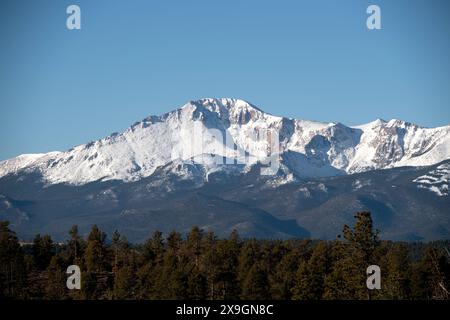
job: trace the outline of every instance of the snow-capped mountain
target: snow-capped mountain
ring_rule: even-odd
[[[190,102],[176,110],[160,116],[151,116],[129,127],[125,132],[111,135],[103,139],[75,147],[69,151],[26,155],[0,162],[0,178],[12,173],[39,172],[47,184],[64,183],[78,185],[100,180],[105,181],[110,180],[135,181],[152,175],[157,169],[175,161],[200,163],[208,173],[232,167],[243,172],[262,159],[274,153],[279,154],[281,169],[286,175],[293,174],[298,177],[324,177],[404,166],[423,166],[435,164],[450,158],[450,126],[435,128],[425,128],[398,120],[385,121],[379,120],[361,126],[349,127],[339,123],[326,123],[280,117],[266,113],[241,99],[219,99],[204,99]],[[270,135],[276,136],[279,143],[274,151]],[[226,158],[225,165],[221,165],[222,158]],[[232,163],[245,163],[240,166]],[[210,157],[216,157],[214,162]]]
[[[28,239],[37,233],[47,233],[62,241],[72,225],[77,224],[82,232],[87,232],[94,223],[109,233],[117,229],[131,241],[142,242],[153,230],[185,232],[195,225],[224,237],[235,228],[243,237],[282,238],[335,238],[344,224],[352,223],[354,212],[366,210],[372,212],[375,225],[382,230],[382,238],[397,240],[434,240],[450,238],[450,198],[448,193],[450,160],[450,127],[426,128],[398,120],[378,120],[361,126],[349,127],[339,123],[326,123],[278,117],[264,112],[243,100],[229,99],[205,99],[190,102],[176,110],[160,116],[151,116],[134,124],[123,132],[62,152],[26,155],[0,162],[0,220],[8,220],[21,239]],[[263,174],[275,163],[275,170],[269,175]]]

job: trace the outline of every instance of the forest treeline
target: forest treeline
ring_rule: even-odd
[[[360,212],[355,215],[355,226],[344,226],[342,234],[335,241],[241,239],[235,230],[227,239],[218,239],[213,232],[205,232],[194,226],[186,237],[177,232],[172,232],[165,237],[158,231],[154,232],[144,244],[132,245],[119,232],[115,231],[107,242],[107,235],[94,225],[86,239],[80,236],[77,226],[72,226],[65,244],[55,244],[49,235],[36,235],[32,244],[21,245],[14,232],[10,230],[8,222],[0,222],[0,298],[5,299],[249,299],[426,299],[449,299],[450,269],[448,249],[450,241],[427,243],[408,243],[380,241],[369,212]],[[366,268],[373,263],[381,267],[381,289],[368,291],[366,284]],[[69,290],[66,286],[67,275],[66,270],[69,265],[78,265],[81,269],[81,290]]]

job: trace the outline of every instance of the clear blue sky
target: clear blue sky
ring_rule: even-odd
[[[427,126],[437,126],[450,124],[450,0],[375,0],[371,1],[345,0],[270,1],[256,0],[141,0],[92,0],[86,1],[0,0],[0,160],[21,154],[62,150],[121,131],[133,123],[151,114],[160,114],[175,109],[187,101],[205,97],[228,97],[243,98],[276,115],[325,121],[337,121],[350,125],[365,123],[378,118],[397,118]],[[82,9],[82,31],[66,30],[66,6],[77,3]],[[369,31],[366,27],[366,9],[369,4],[378,4],[382,11],[382,31]]]

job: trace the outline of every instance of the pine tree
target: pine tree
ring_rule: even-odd
[[[205,274],[201,271],[200,271],[198,267],[194,267],[189,273],[187,280],[187,294],[186,298],[194,300],[203,300],[207,298],[207,294],[208,290],[207,285],[207,280]]]
[[[155,293],[155,285],[157,277],[160,275],[159,271],[161,270],[161,266],[153,266],[148,263],[143,264],[145,265],[140,266],[136,272],[136,291],[138,299],[155,299],[158,297]]]
[[[200,266],[200,271],[205,275],[206,283],[206,287],[207,291],[206,296],[207,299],[216,299],[218,294],[217,289],[217,285],[219,273],[219,266],[221,263],[218,256],[217,251],[217,238],[212,231],[209,231],[203,239],[201,246],[202,250]]]
[[[332,245],[331,255],[332,269],[330,273],[325,276],[325,289],[323,295],[324,299],[338,300],[353,299],[363,299],[360,295],[355,294],[355,291],[363,292],[364,288],[362,283],[364,280],[364,276],[359,270],[362,266],[353,264],[351,255],[349,255],[348,248],[345,244],[340,241],[336,241]]]
[[[195,266],[198,267],[199,265],[199,261],[201,250],[201,244],[203,236],[203,231],[201,230],[196,226],[194,226],[189,233],[187,239],[186,243],[187,255],[189,259],[193,259],[190,261],[193,261]]]
[[[188,273],[182,260],[181,250],[183,242],[181,236],[178,232],[172,231],[167,238],[167,249],[164,255],[162,267],[160,269],[159,275],[155,280],[153,296],[157,299],[182,299],[187,297],[187,283]]]
[[[359,250],[358,254],[362,254],[364,261],[369,264],[373,263],[374,253],[379,243],[378,237],[379,231],[373,229],[373,223],[370,212],[358,212],[355,216],[356,222],[354,226],[353,231],[348,225],[344,225],[343,231],[343,235],[350,245],[350,250],[354,252]]]
[[[293,289],[293,298],[301,300],[317,300],[322,298],[325,288],[325,277],[329,272],[330,265],[329,256],[329,251],[328,244],[324,241],[322,241],[316,245],[309,260],[301,264],[296,275],[296,283]]]
[[[85,259],[87,271],[92,272],[103,272],[107,270],[108,266],[108,262],[107,249],[105,245],[106,234],[99,229],[94,224],[88,237],[87,246],[85,253]]]
[[[70,264],[74,264],[80,266],[81,268],[82,262],[82,258],[84,254],[85,244],[82,238],[79,234],[78,227],[77,225],[73,225],[69,231],[70,239],[67,246],[67,260],[68,260]]]
[[[181,234],[175,231],[173,231],[168,235],[167,240],[167,251],[171,254],[177,257],[179,256],[180,249],[182,244],[182,241]]]
[[[378,237],[379,230],[373,230],[373,222],[369,212],[358,212],[355,216],[356,222],[353,229],[346,224],[343,229],[344,242],[337,242],[334,247],[334,264],[331,273],[326,276],[324,298],[327,299],[371,299],[371,294],[366,285],[366,278],[367,280],[366,270],[369,265],[375,264],[379,264],[380,259],[376,254],[380,243]]]
[[[186,240],[182,246],[177,263],[176,271],[173,275],[172,281],[177,281],[186,282],[186,286],[185,297],[189,299],[205,299],[207,296],[207,284],[206,273],[201,264],[203,260],[201,256],[203,249],[203,238],[204,236],[203,231],[196,226],[194,226],[189,233]]]
[[[136,273],[136,291],[139,299],[154,299],[159,297],[157,285],[157,279],[161,278],[161,274],[163,266],[163,258],[165,253],[164,242],[161,231],[155,231],[150,239],[146,241],[143,247],[142,252],[143,261]]]
[[[113,271],[115,275],[114,278],[114,282],[113,295],[114,299],[132,299],[136,297],[137,283],[136,270],[137,272],[137,259],[135,253],[130,250],[130,246],[126,238],[123,236],[116,230],[113,234],[112,239],[112,248],[114,252],[114,264]]]
[[[450,275],[450,267],[446,253],[440,251],[436,248],[430,246],[425,251],[422,257],[422,259],[413,266],[413,274],[411,278],[411,282],[412,298],[417,299],[449,299],[450,297],[449,293]]]
[[[40,234],[37,234],[33,241],[32,252],[35,266],[37,270],[41,271],[46,270],[49,265],[51,259],[54,252],[53,242],[50,236],[48,235],[41,236]]]
[[[217,263],[216,266],[217,274],[216,278],[217,280],[213,290],[215,298],[222,299],[231,300],[239,298],[240,290],[238,278],[238,271],[239,265],[238,258],[240,254],[241,244],[237,231],[233,230],[228,239],[224,240],[218,240],[216,246],[216,259]]]
[[[403,244],[391,244],[388,249],[384,258],[383,269],[383,277],[382,294],[384,298],[395,300],[400,299],[408,299],[410,295],[410,281],[409,276],[411,272],[411,268],[408,257],[408,248]]]
[[[86,270],[82,274],[82,278],[81,282],[82,286],[82,292],[85,299],[99,299],[108,297],[110,289],[110,277],[109,273],[110,269],[110,255],[108,254],[108,250],[105,244],[106,234],[99,229],[95,224],[91,230],[90,234],[88,236],[84,258]]]
[[[269,278],[271,298],[277,300],[288,300],[292,299],[293,288],[296,283],[296,272],[304,258],[304,245],[308,242],[302,242],[296,245],[292,242],[288,242],[282,245],[276,245],[273,250],[276,253],[270,253],[271,256],[278,257],[278,262],[273,269],[273,273],[269,274]],[[281,257],[277,256],[281,253]],[[270,266],[268,270],[272,270]]]
[[[121,245],[120,241],[121,239],[120,233],[116,230],[113,232],[112,239],[112,248],[114,252],[114,257],[113,272],[116,272],[118,267],[119,252]]]
[[[267,271],[261,264],[257,262],[250,269],[246,276],[245,280],[243,281],[241,298],[248,300],[264,300],[269,298],[269,286],[268,282]]]
[[[238,281],[242,287],[244,282],[247,278],[251,268],[255,265],[255,263],[261,259],[261,252],[259,243],[254,239],[245,242],[242,247],[240,251],[238,265]]]
[[[24,265],[24,254],[16,236],[14,232],[9,229],[9,222],[5,221],[0,221],[0,298],[24,298],[26,295],[26,277]]]
[[[113,294],[115,299],[121,300],[128,299],[132,299],[136,298],[135,295],[136,280],[134,266],[128,265],[122,267],[116,272],[114,280],[114,290]]]
[[[54,255],[51,259],[49,266],[47,270],[48,278],[45,289],[45,298],[51,300],[61,300],[67,298],[66,289],[66,284],[67,276],[64,271],[64,262],[60,255]]]
[[[143,256],[146,262],[150,263],[150,265],[158,264],[161,263],[164,252],[164,242],[161,231],[155,231],[150,239],[147,240],[144,245],[143,250]]]

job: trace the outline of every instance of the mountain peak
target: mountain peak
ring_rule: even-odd
[[[273,116],[263,111],[245,100],[233,98],[204,98],[202,99],[188,102],[175,112],[187,113],[188,117],[192,117],[195,119],[209,119],[208,114],[214,114],[223,120],[229,121],[229,123],[240,124],[244,124],[268,117],[273,117]]]
[[[351,127],[359,129],[370,128],[378,127],[387,123],[387,121],[383,119],[379,118],[375,120],[364,124],[353,126]]]
[[[190,101],[184,105],[181,109],[192,108],[204,108],[210,111],[217,112],[223,111],[234,112],[239,111],[239,112],[251,110],[255,110],[259,112],[264,113],[265,112],[254,105],[242,99],[230,98],[202,98],[204,99],[194,100]]]
[[[388,126],[393,127],[400,127],[404,128],[410,126],[418,126],[409,122],[397,119],[391,119],[387,124]]]

